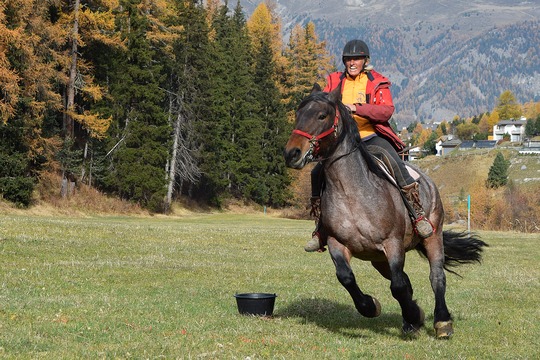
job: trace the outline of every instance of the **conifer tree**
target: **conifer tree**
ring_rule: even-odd
[[[127,50],[117,52],[114,62],[115,67],[110,79],[110,92],[114,100],[111,104],[112,114],[115,120],[110,130],[108,161],[109,165],[108,172],[100,179],[102,186],[123,198],[133,200],[154,211],[163,211],[166,192],[166,180],[165,165],[167,160],[171,130],[164,109],[165,94],[162,89],[163,76],[154,51],[147,36],[150,27],[148,15],[152,9],[144,9],[145,2],[138,0],[123,0],[121,4],[125,10],[118,18]]]
[[[256,53],[260,51],[259,47],[261,46],[259,39],[263,38],[269,38],[272,55],[273,67],[275,68],[273,77],[280,92],[283,92],[284,78],[285,72],[287,68],[287,60],[283,54],[282,28],[281,19],[277,13],[276,5],[275,1],[266,0],[265,2],[261,2],[254,11],[247,23],[248,28],[252,41],[253,51]]]
[[[489,170],[488,177],[485,185],[489,188],[497,188],[506,185],[508,181],[508,170],[510,165],[509,161],[504,159],[503,155],[499,152],[496,156],[492,165]]]
[[[211,61],[209,43],[209,31],[206,19],[207,15],[201,1],[175,1],[175,13],[167,25],[171,29],[178,29],[179,36],[172,41],[172,51],[170,60],[166,62],[168,76],[169,120],[173,128],[172,145],[168,170],[168,187],[166,205],[170,207],[175,189],[181,192],[186,187],[188,194],[192,187],[196,185],[201,175],[198,146],[199,140],[198,123],[204,116],[209,98],[208,94],[210,87],[208,65]]]
[[[63,151],[72,152],[71,157],[77,154],[84,154],[84,158],[77,161],[79,168],[74,168],[62,162],[63,176],[61,193],[64,197],[69,194],[69,189],[74,188],[76,176],[82,182],[86,182],[91,164],[88,160],[88,149],[92,139],[103,139],[113,118],[104,117],[94,109],[93,104],[102,99],[105,88],[95,81],[91,59],[91,54],[85,51],[87,47],[98,43],[114,47],[123,47],[115,28],[113,10],[118,7],[118,0],[65,0],[60,2],[58,26],[65,33],[66,41],[66,48],[63,52],[65,67],[64,72],[65,76],[64,87],[65,99],[63,113],[63,128],[64,144]],[[74,147],[69,150],[68,144]]]
[[[539,115],[534,119],[528,119],[526,123],[525,130],[525,134],[530,137],[534,137],[535,136],[540,135],[540,115]]]
[[[94,110],[92,105],[103,98],[105,90],[104,86],[95,81],[95,66],[92,62],[93,58],[92,50],[99,44],[103,46],[102,51],[115,47],[122,48],[123,45],[119,37],[119,33],[115,28],[115,17],[113,12],[118,8],[118,0],[88,0],[81,2],[81,0],[64,0],[63,11],[58,24],[64,29],[69,47],[65,52],[66,62],[70,64],[66,70],[66,78],[65,89],[66,97],[64,113],[64,129],[66,137],[79,137],[78,142],[83,142],[88,138],[102,139],[105,135],[112,119],[108,117],[102,117],[100,113]],[[81,129],[75,135],[75,125]],[[67,8],[72,11],[66,12]]]
[[[200,193],[204,190],[206,196],[216,204],[220,205],[223,198],[230,196],[241,197],[246,183],[246,159],[243,155],[250,144],[245,139],[248,134],[253,135],[256,106],[252,92],[253,86],[253,73],[251,48],[246,26],[246,22],[239,1],[231,17],[225,5],[220,8],[214,19],[212,28],[215,38],[213,43],[212,72],[211,76],[212,82],[210,96],[212,102],[209,106],[201,131],[202,135],[202,168],[204,175],[199,185]]]
[[[10,44],[10,40],[16,38],[19,29],[13,27],[14,24],[8,24],[6,17],[4,12],[9,4],[2,2],[0,6],[0,87],[2,90],[2,96],[0,99],[0,123],[5,123],[15,114],[17,106],[18,99],[20,92],[19,82],[20,78],[10,62],[6,49],[8,44]]]
[[[16,118],[11,120],[9,124],[0,123],[0,197],[21,206],[29,206],[32,200],[32,192],[34,188],[35,182],[33,177],[29,176],[32,172],[27,155],[27,147],[23,140],[23,129],[21,120]]]
[[[249,28],[254,52],[254,67],[255,91],[256,103],[260,105],[257,110],[259,126],[263,130],[262,134],[256,133],[259,137],[252,140],[263,150],[261,154],[257,151],[251,151],[248,155],[262,156],[260,159],[254,158],[252,162],[256,170],[253,175],[249,193],[249,197],[261,204],[276,205],[284,205],[287,201],[288,195],[286,190],[290,180],[282,158],[282,149],[290,132],[290,126],[287,121],[284,107],[281,101],[281,94],[275,81],[277,68],[275,59],[276,55],[273,48],[273,40],[276,35],[274,31],[270,14],[265,6],[258,6],[259,11],[252,14],[257,19],[250,19],[251,24]]]
[[[334,69],[332,65],[332,59],[326,49],[325,42],[319,40],[316,32],[314,23],[310,22],[303,27],[298,25],[293,28],[285,54],[288,61],[288,65],[285,74],[285,80],[284,99],[287,107],[288,117],[291,122],[294,118],[294,113],[298,104],[310,92],[315,82],[324,86],[325,77]]]
[[[55,85],[62,82],[61,44],[64,39],[64,33],[56,28],[57,16],[53,7],[49,3],[41,1],[29,1],[7,0],[0,3],[0,86],[1,90],[0,101],[0,137],[1,177],[0,193],[3,197],[27,206],[31,200],[31,194],[34,182],[30,177],[35,177],[42,169],[42,164],[56,165],[54,154],[60,144],[55,137],[55,115],[62,106],[62,99]]]

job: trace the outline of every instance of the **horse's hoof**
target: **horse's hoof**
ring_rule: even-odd
[[[369,302],[362,305],[364,306],[360,307],[357,307],[358,312],[363,316],[369,318],[373,318],[378,317],[381,313],[381,306],[379,302],[376,298],[372,297],[370,297],[373,302],[373,307],[370,306]]]
[[[403,334],[409,336],[413,336],[417,335],[419,331],[424,324],[425,319],[425,315],[424,311],[420,308],[419,309],[419,319],[417,323],[413,324],[407,322],[407,321],[403,320],[402,330]]]
[[[409,323],[405,321],[403,321],[402,329],[402,333],[404,337],[413,339],[417,337],[422,326],[417,324],[415,325]]]
[[[375,298],[372,297],[373,303],[374,301],[375,309],[375,313],[373,317],[377,317],[380,316],[381,312],[381,305],[379,301]]]
[[[434,326],[435,331],[437,340],[438,339],[449,339],[450,337],[453,333],[453,324],[452,320],[448,320],[450,321],[440,321],[435,323]]]

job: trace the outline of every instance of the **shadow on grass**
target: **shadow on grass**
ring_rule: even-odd
[[[395,330],[401,329],[401,314],[392,313],[388,314],[382,313],[378,318],[365,318],[357,312],[353,305],[346,305],[326,299],[316,298],[304,298],[296,301],[283,308],[276,309],[274,313],[274,317],[291,318],[299,318],[306,323],[311,323],[335,333],[360,338],[366,337],[366,333],[358,333],[357,329],[365,329],[380,334],[395,336]]]

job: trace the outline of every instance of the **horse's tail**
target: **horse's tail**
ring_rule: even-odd
[[[480,239],[477,234],[465,232],[455,232],[446,230],[448,231],[443,231],[444,259],[444,268],[449,272],[460,276],[455,272],[449,268],[454,267],[464,264],[475,263],[475,262],[480,263],[482,259],[482,252],[484,247],[488,247],[489,245]],[[427,258],[426,248],[420,243],[416,249]]]

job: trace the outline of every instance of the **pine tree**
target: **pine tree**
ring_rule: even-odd
[[[489,188],[497,188],[506,185],[508,181],[508,171],[510,163],[504,159],[503,155],[499,152],[496,156],[492,165],[489,170],[488,177],[485,185]]]
[[[9,124],[0,123],[0,197],[21,206],[29,206],[32,200],[32,192],[34,188],[35,182],[33,177],[27,176],[31,173],[27,153],[27,148],[22,140],[23,138],[23,128],[20,119],[12,119]]]
[[[535,136],[540,135],[540,115],[535,119],[528,119],[526,123],[525,130],[525,134],[530,137],[534,137]]]
[[[215,204],[220,205],[223,199],[230,196],[242,197],[246,180],[246,168],[250,166],[246,159],[242,156],[250,144],[245,140],[248,135],[253,134],[257,105],[254,101],[253,90],[253,73],[251,48],[246,26],[246,22],[239,1],[232,15],[228,16],[228,9],[225,5],[221,7],[213,22],[212,27],[215,38],[213,42],[212,63],[211,91],[209,97],[212,101],[207,107],[208,112],[200,129],[202,136],[201,149],[203,158],[201,164],[204,175],[199,185],[199,194],[203,194]]]
[[[161,87],[163,80],[162,69],[157,60],[157,56],[147,37],[150,27],[148,15],[152,9],[141,9],[145,4],[139,0],[123,0],[122,4],[124,11],[119,17],[123,39],[126,44],[127,51],[118,51],[114,60],[114,70],[111,74],[110,85],[110,92],[114,100],[111,104],[112,114],[115,120],[110,129],[109,148],[109,170],[100,180],[101,185],[125,199],[133,200],[154,211],[163,211],[166,192],[166,180],[165,165],[167,161],[171,130],[164,109],[164,101],[166,97]]]
[[[212,61],[210,57],[209,34],[206,12],[201,2],[195,1],[188,2],[177,0],[175,4],[175,13],[167,23],[168,29],[179,29],[178,36],[172,41],[170,54],[165,57],[168,76],[167,86],[169,102],[169,121],[173,129],[172,145],[168,170],[168,187],[166,205],[170,206],[176,189],[179,192],[185,191],[189,194],[191,189],[197,184],[202,174],[200,170],[198,144],[200,140],[198,136],[199,123],[204,116],[209,101],[210,77],[208,70],[208,64]]]
[[[283,205],[287,203],[288,195],[287,190],[290,180],[282,158],[282,149],[291,130],[286,117],[285,109],[281,101],[281,95],[275,81],[277,68],[275,64],[275,55],[272,40],[275,36],[271,22],[271,17],[269,11],[265,17],[263,12],[266,7],[259,7],[259,12],[253,14],[258,16],[257,27],[253,22],[250,28],[250,32],[254,50],[254,60],[255,97],[259,105],[258,114],[259,127],[263,130],[262,134],[256,133],[259,137],[252,140],[263,151],[250,151],[247,155],[261,156],[260,159],[254,158],[252,162],[256,170],[253,174],[249,193],[249,197],[261,204],[268,205]]]

